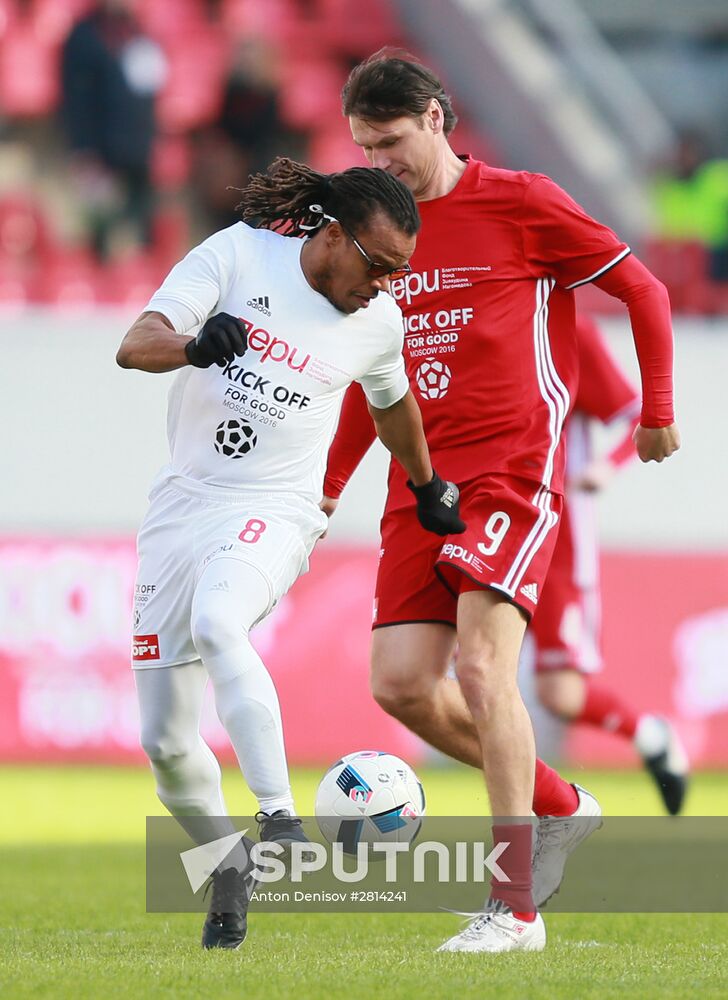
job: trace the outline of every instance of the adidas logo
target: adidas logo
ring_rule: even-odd
[[[212,588],[211,586],[211,591],[220,591],[228,593],[230,592],[230,588],[229,584],[227,580],[223,580],[216,583]]]
[[[452,508],[457,501],[459,496],[459,492],[456,488],[448,487],[441,497],[440,502],[449,508]]]
[[[255,309],[265,315],[269,317],[271,316],[269,296],[262,296],[260,297],[253,297],[247,301],[247,305]]]
[[[532,584],[527,584],[520,588],[520,593],[535,604],[538,602],[538,588],[536,583],[530,583]]]

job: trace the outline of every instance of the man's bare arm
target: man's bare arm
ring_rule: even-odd
[[[185,351],[185,344],[193,338],[180,335],[174,330],[170,321],[163,314],[156,312],[146,312],[141,314],[127,332],[116,355],[117,364],[124,369],[136,369],[148,372],[159,373],[175,370],[189,364]]]
[[[117,353],[116,361],[123,368],[133,368],[154,373],[171,371],[189,364],[199,368],[207,368],[214,364],[223,367],[247,351],[247,334],[241,319],[222,312],[208,318],[196,337],[186,337],[176,333],[167,317],[157,312],[145,312],[140,316],[127,333]]]

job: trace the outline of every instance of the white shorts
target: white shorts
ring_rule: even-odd
[[[150,495],[150,504],[137,538],[138,568],[134,597],[132,667],[140,669],[177,665],[199,659],[191,637],[191,602],[202,571],[213,559],[232,558],[254,566],[269,587],[269,604],[258,621],[267,616],[300,575],[308,571],[308,558],[327,524],[327,516],[312,503],[290,494],[253,493],[244,495],[183,484],[177,478],[154,487]]]

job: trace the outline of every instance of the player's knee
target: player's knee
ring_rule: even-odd
[[[497,711],[500,704],[517,694],[517,685],[514,677],[511,683],[502,677],[502,673],[496,669],[496,665],[483,655],[471,657],[461,654],[456,662],[456,675],[463,695],[467,704],[473,709],[477,709],[479,715],[489,714]]]
[[[196,610],[192,617],[191,626],[192,639],[196,649],[203,662],[207,659],[229,651],[241,643],[244,638],[244,634],[242,629],[231,616],[218,612],[210,607]]]
[[[144,752],[155,769],[164,770],[174,770],[191,752],[190,740],[175,734],[156,731],[149,732],[142,729],[140,742]]]
[[[389,714],[403,721],[411,719],[426,710],[430,696],[430,690],[424,680],[414,672],[410,675],[402,672],[400,667],[396,673],[383,666],[375,663],[372,668],[370,679],[371,692],[377,704]]]
[[[578,717],[583,707],[585,694],[585,683],[582,675],[575,669],[536,673],[536,690],[540,704],[551,713],[559,718],[568,721]]]

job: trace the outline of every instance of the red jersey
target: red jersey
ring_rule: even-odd
[[[449,479],[463,483],[486,473],[503,473],[525,478],[554,492],[563,492],[563,424],[574,401],[578,372],[573,288],[594,280],[609,282],[608,292],[628,301],[642,371],[651,373],[644,397],[665,399],[658,424],[643,421],[647,427],[671,423],[671,334],[669,321],[641,291],[655,281],[636,260],[628,278],[612,278],[611,269],[631,253],[610,229],[591,218],[555,183],[543,175],[498,169],[469,158],[457,186],[444,197],[418,203],[423,222],[409,275],[391,282],[391,293],[404,312],[405,330],[404,356],[411,387],[418,399],[434,467]],[[330,456],[324,493],[336,497],[369,444],[365,437],[373,432],[355,386],[348,394]],[[413,504],[403,469],[394,461],[390,468],[387,511]],[[659,341],[646,366],[641,357]],[[637,305],[627,299],[636,290]]]

